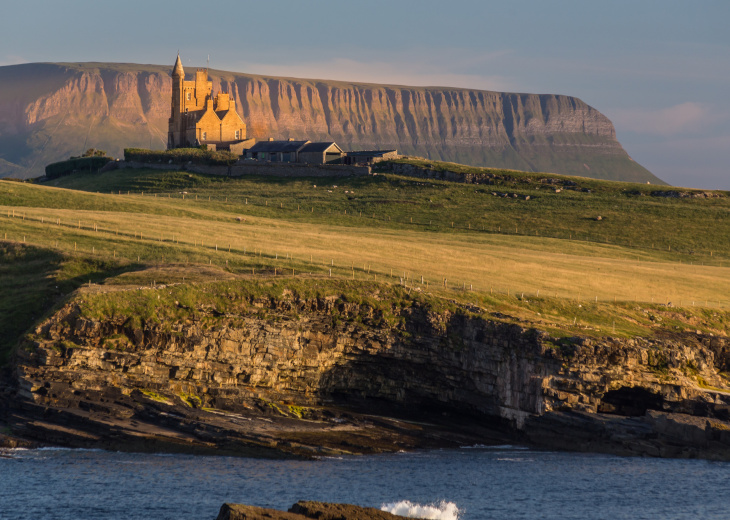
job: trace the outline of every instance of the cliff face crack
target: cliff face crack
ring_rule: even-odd
[[[316,88],[319,95],[319,101],[321,105],[324,115],[328,134],[332,134],[332,116],[330,104],[330,90],[328,86],[322,83],[317,83]]]
[[[506,134],[509,141],[509,145],[514,148],[516,140],[515,139],[515,126],[513,106],[513,99],[511,95],[502,94],[502,108],[503,122]]]

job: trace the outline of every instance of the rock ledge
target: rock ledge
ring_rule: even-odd
[[[223,504],[216,520],[302,520],[307,519],[330,520],[393,520],[405,518],[373,508],[363,507],[346,504],[340,504],[306,501],[299,501],[290,508],[288,512],[240,504]]]

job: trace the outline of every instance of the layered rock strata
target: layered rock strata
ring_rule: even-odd
[[[247,125],[249,137],[261,138],[333,140],[346,149],[397,149],[402,153],[480,166],[502,167],[533,171],[545,171],[607,179],[658,183],[662,182],[630,158],[617,141],[613,125],[607,117],[579,99],[568,96],[505,93],[442,87],[411,87],[272,77],[210,70],[214,92],[228,92]],[[172,87],[169,67],[125,64],[84,63],[80,64],[30,64],[0,67],[0,175],[41,175],[44,166],[94,146],[119,157],[124,147],[165,148]]]
[[[542,446],[633,454],[730,458],[730,394],[723,373],[730,370],[730,339],[697,335],[647,339],[559,339],[472,307],[436,312],[418,303],[394,310],[397,322],[391,324],[377,309],[336,297],[305,299],[292,297],[251,299],[244,311],[229,315],[209,308],[179,310],[181,319],[138,323],[124,315],[96,319],[85,316],[83,303],[71,303],[41,326],[19,351],[13,378],[16,386],[6,390],[6,422],[22,438],[64,444],[113,446],[115,442],[137,449],[156,449],[148,440],[270,456],[282,453],[368,452],[438,444],[511,439]],[[372,416],[427,420],[428,425],[376,419]]]

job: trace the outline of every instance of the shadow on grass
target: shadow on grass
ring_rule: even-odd
[[[82,285],[89,282],[99,283],[110,277],[129,271],[138,270],[141,266],[134,264],[115,263],[79,256],[67,256],[53,250],[24,245],[16,243],[0,241],[0,366],[5,365],[21,337],[36,323],[64,301],[69,294]]]

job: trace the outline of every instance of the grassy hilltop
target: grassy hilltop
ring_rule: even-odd
[[[403,302],[416,297],[436,305],[469,304],[497,313],[495,319],[517,321],[561,335],[643,335],[689,329],[727,334],[730,285],[730,193],[681,191],[682,196],[671,196],[671,188],[535,173],[468,168],[463,171],[493,176],[491,185],[460,184],[383,174],[368,177],[303,179],[214,177],[181,171],[120,170],[99,174],[75,174],[43,185],[0,181],[0,340],[0,355],[5,357],[20,336],[79,286],[104,309],[139,305],[150,318],[159,314],[149,292],[131,293],[115,289],[156,284],[182,284],[171,291],[205,301],[218,291],[265,291],[278,298],[290,291],[356,298],[363,284],[381,284],[384,301]],[[430,167],[458,170],[457,166],[429,162]]]

